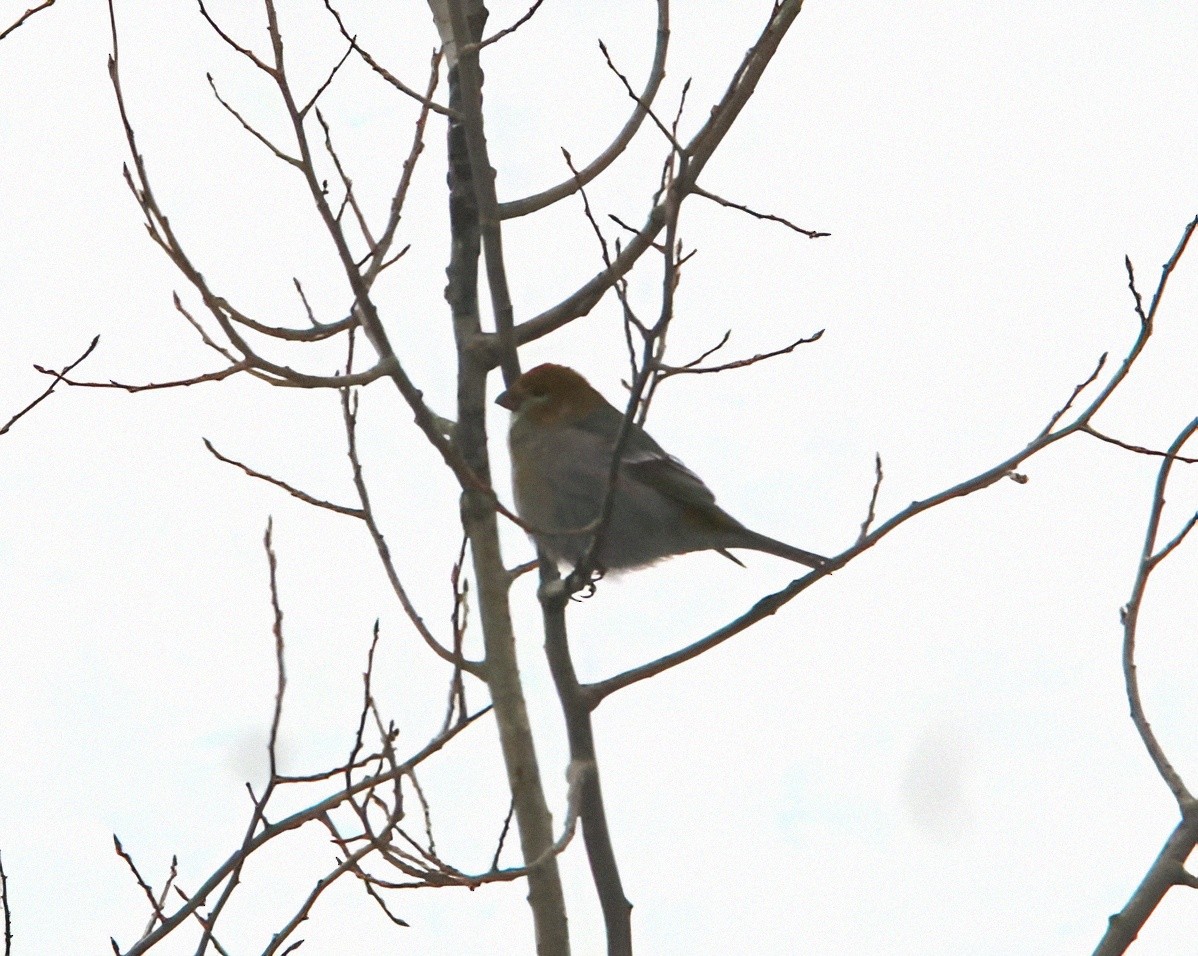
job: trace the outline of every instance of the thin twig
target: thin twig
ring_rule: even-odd
[[[287,684],[285,664],[285,649],[283,629],[283,614],[280,602],[277,578],[278,562],[273,546],[273,517],[267,523],[263,544],[267,555],[269,572],[269,587],[273,620],[272,631],[275,641],[276,690],[268,743],[269,769],[272,784],[278,777],[278,761],[277,750],[279,729],[281,722],[284,698]]]
[[[273,69],[249,49],[236,42],[215,20],[209,13],[203,0],[197,0],[201,14],[214,32],[231,48],[251,61],[255,67],[269,75],[273,75]]]
[[[358,44],[355,36],[349,33],[340,14],[332,4],[331,0],[325,0],[325,6],[335,19],[342,36],[368,65],[373,71],[398,90],[431,110],[447,117],[453,115],[451,110],[431,99],[431,95],[423,96],[393,75],[383,67],[363,48]]]
[[[858,543],[863,542],[868,536],[870,528],[876,517],[876,508],[883,479],[883,468],[880,453],[875,454],[875,478],[866,517],[862,523]]]
[[[149,902],[153,914],[160,920],[165,920],[165,916],[159,902],[150,885],[142,876],[131,855],[126,851],[118,837],[114,833],[113,837],[115,852],[128,866],[134,877],[136,882]]]
[[[531,20],[545,0],[536,0],[526,13],[510,26],[499,31],[495,34],[477,43],[466,44],[459,53],[475,53],[513,33],[530,20]]]
[[[157,904],[144,930],[143,935],[151,931],[165,910],[167,900],[171,892],[178,875],[178,855],[172,857],[169,873],[158,899]]]
[[[1136,285],[1133,265],[1129,255],[1125,255],[1125,266],[1128,277],[1128,285],[1134,299],[1134,307],[1136,312],[1140,319],[1142,325],[1147,324],[1148,318],[1144,312],[1142,299]]]
[[[501,219],[515,218],[539,211],[573,194],[580,186],[590,183],[622,155],[640,128],[659,90],[665,74],[669,34],[669,0],[657,0],[657,23],[655,49],[646,84],[639,96],[632,114],[610,144],[591,162],[574,177],[532,196],[498,204],[498,214]]]
[[[1091,425],[1086,425],[1082,430],[1093,437],[1128,451],[1149,456],[1160,457],[1167,456],[1167,452],[1149,448],[1129,443],[1100,432]],[[1193,458],[1177,455],[1174,460],[1180,462],[1190,464],[1198,463],[1198,458]]]
[[[1152,562],[1154,566],[1168,557],[1170,553],[1182,543],[1198,523],[1198,511],[1187,520],[1187,521],[1171,540],[1167,542],[1157,553],[1152,556]]]
[[[2,40],[21,26],[31,17],[37,13],[53,5],[56,0],[43,0],[43,2],[34,7],[28,9],[14,22],[0,33],[0,40]]]
[[[602,261],[606,267],[611,268],[612,262],[607,241],[593,213],[581,174],[574,165],[571,154],[563,147],[562,153],[568,167],[575,178],[583,207],[584,215],[590,224],[599,244]],[[633,310],[628,294],[628,284],[626,278],[619,278],[613,286],[622,309],[626,341],[628,342],[633,375],[635,376],[635,350],[632,344],[631,328],[637,328],[644,335],[648,330]]]
[[[671,366],[665,365],[661,366],[660,378],[664,379],[674,375],[687,374],[704,374],[717,373],[747,367],[763,361],[791,353],[800,346],[813,343],[822,338],[825,330],[821,329],[812,335],[801,338],[781,348],[763,353],[759,353],[751,357],[714,366],[701,367],[697,364],[720,348],[728,341],[730,332],[714,347],[695,360],[682,366]]]
[[[365,764],[375,760],[374,754],[360,761],[356,758],[364,746],[364,736],[367,717],[374,704],[372,692],[372,686],[375,656],[380,636],[380,622],[376,619],[372,632],[372,639],[367,658],[367,665],[363,675],[363,698],[353,746],[343,771],[347,788],[352,784],[352,771]]]
[[[439,83],[442,54],[439,50],[433,53],[430,64],[430,73],[424,102],[414,126],[412,144],[402,166],[402,172],[392,199],[387,223],[378,242],[370,251],[373,261],[364,273],[364,279],[368,287],[372,285],[379,274],[407,251],[407,246],[388,261],[386,257],[395,237],[417,163],[424,147],[424,138],[431,107],[432,97]]]
[[[477,676],[481,665],[477,662],[465,660],[442,645],[433,634],[417,610],[400,579],[388,544],[375,518],[357,447],[357,397],[346,389],[342,394],[342,408],[347,444],[347,453],[350,460],[353,480],[361,503],[360,514],[374,542],[390,584],[406,614],[420,636],[437,655],[449,663]]]
[[[704,197],[722,206],[740,211],[760,220],[779,223],[795,232],[812,239],[829,237],[831,233],[812,230],[801,227],[782,217],[772,214],[758,212],[747,206],[733,202],[696,185],[692,190],[694,194]]]
[[[1100,357],[1095,368],[1088,378],[1077,385],[1066,402],[1053,414],[1044,428],[1037,436],[1037,440],[1050,433],[1057,423],[1069,410],[1082,391],[1095,381],[1106,363],[1109,353],[1104,352]]]
[[[81,355],[73,362],[58,372],[48,372],[35,364],[35,369],[40,372],[54,375],[54,381],[34,400],[10,418],[0,429],[0,435],[7,433],[16,422],[44,400],[50,396],[60,382],[67,381],[66,376],[76,367],[88,357],[97,346],[101,337],[97,334]]]
[[[185,379],[154,383],[126,383],[114,381],[102,382],[83,381],[69,378],[62,372],[36,365],[35,369],[43,374],[56,376],[60,380],[73,387],[85,388],[117,389],[132,393],[161,389],[167,389],[184,387],[211,382],[220,381],[242,372],[248,372],[250,368],[249,363],[243,361],[227,368]]]
[[[469,579],[463,575],[465,558],[469,540],[467,535],[463,534],[459,552],[451,570],[450,580],[453,597],[453,605],[451,615],[451,625],[453,636],[453,653],[457,660],[463,659],[464,641],[469,619]],[[463,717],[467,712],[464,682],[462,678],[462,668],[455,663],[450,679],[446,714],[443,729],[447,728],[452,724],[455,713]]]
[[[347,48],[345,53],[342,57],[332,69],[325,80],[308,101],[300,110],[300,116],[306,116],[322,95],[329,87],[335,77],[350,55],[354,50],[354,45],[351,43]]]
[[[269,944],[263,951],[263,956],[273,956],[300,924],[308,919],[311,910],[319,897],[341,877],[357,868],[362,859],[377,849],[372,843],[367,843],[350,855],[331,872],[318,881],[294,915],[272,938]]]
[[[684,153],[684,149],[671,130],[653,111],[650,104],[642,99],[632,87],[626,76],[616,67],[604,42],[600,39],[599,47],[608,67],[620,81],[627,94],[645,113],[654,123],[662,134],[671,145],[676,154]]]
[[[202,441],[212,455],[218,460],[238,468],[251,477],[259,479],[283,489],[294,497],[308,504],[343,515],[363,519],[364,515],[361,509],[336,504],[310,495],[282,480],[258,471],[243,463],[220,453],[206,437]]]
[[[299,166],[299,159],[285,153],[245,119],[237,109],[224,99],[217,87],[212,73],[206,73],[206,77],[214,96],[223,108],[234,117],[245,130],[266,147],[279,159],[292,166]]]
[[[324,134],[324,144],[342,183],[344,191],[344,201],[352,210],[369,249],[374,249],[376,244],[368,224],[354,192],[352,181],[347,174],[333,145],[331,130],[320,109],[316,109],[315,114]]]
[[[491,866],[491,870],[498,870],[503,848],[512,823],[515,811],[515,805],[514,800],[509,804],[509,809],[504,821],[497,843],[496,849]]]
[[[0,854],[0,906],[3,910],[4,918],[3,924],[4,956],[12,956],[12,936],[11,913],[8,891],[7,875],[3,867],[2,854]]]

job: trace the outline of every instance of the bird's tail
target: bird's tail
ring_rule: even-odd
[[[742,547],[760,551],[778,556],[812,568],[818,568],[828,563],[828,559],[812,552],[801,549],[745,528],[743,539],[730,547]]]

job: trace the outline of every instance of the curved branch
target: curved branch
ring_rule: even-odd
[[[1133,722],[1157,770],[1172,792],[1183,816],[1124,908],[1111,917],[1106,932],[1094,952],[1095,956],[1116,956],[1125,952],[1168,891],[1176,885],[1195,886],[1197,881],[1185,869],[1186,861],[1198,843],[1198,804],[1166,756],[1147,720],[1141,701],[1134,657],[1138,619],[1148,579],[1152,572],[1195,526],[1198,515],[1190,519],[1172,540],[1158,550],[1156,542],[1165,501],[1165,491],[1171,469],[1182,447],[1198,430],[1197,417],[1175,439],[1159,471],[1143,548],[1131,596],[1121,615],[1124,628],[1123,663],[1126,690]]]
[[[1141,558],[1131,596],[1122,613],[1124,629],[1123,662],[1126,690],[1133,722],[1158,772],[1169,787],[1183,812],[1195,803],[1194,798],[1167,758],[1148,722],[1141,701],[1135,662],[1136,631],[1139,613],[1150,574],[1195,525],[1193,520],[1186,523],[1180,534],[1158,551],[1156,543],[1165,502],[1165,491],[1172,467],[1182,447],[1198,430],[1198,417],[1179,434],[1170,447],[1159,470]]]
[[[645,224],[610,265],[563,301],[515,327],[514,334],[517,345],[523,345],[541,337],[588,313],[602,298],[606,291],[628,272],[646,250],[652,247],[654,239],[667,222],[667,207],[690,193],[700,174],[750,97],[782,40],[802,9],[803,0],[783,0],[774,8],[769,21],[756,42],[746,54],[719,103],[712,109],[710,117],[682,151],[686,160],[686,173],[676,179],[664,197],[651,210]],[[492,339],[491,359],[494,364],[498,358]]]
[[[646,117],[664,78],[669,36],[669,0],[657,0],[658,16],[656,46],[648,80],[629,119],[608,147],[595,159],[575,176],[539,193],[520,199],[498,204],[499,219],[516,218],[536,212],[573,194],[593,180],[611,165],[624,151],[635,136]]]

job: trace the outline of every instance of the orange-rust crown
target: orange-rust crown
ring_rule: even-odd
[[[519,411],[529,399],[548,399],[538,405],[534,414],[537,419],[546,422],[565,419],[586,414],[598,405],[606,404],[606,400],[577,371],[565,366],[546,362],[523,374],[504,392],[496,400],[501,406],[513,411]]]

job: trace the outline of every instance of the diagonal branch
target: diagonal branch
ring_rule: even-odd
[[[712,110],[708,119],[682,151],[688,162],[686,176],[679,175],[672,185],[670,192],[654,205],[642,227],[610,265],[563,301],[515,327],[514,332],[517,345],[523,345],[542,337],[586,314],[600,301],[609,288],[633,267],[667,223],[667,206],[687,195],[748,101],[787,32],[802,9],[802,0],[781,0],[774,8],[766,27],[742,60],[722,98]],[[492,347],[492,361],[497,362],[499,357]]]
[[[28,9],[14,22],[2,31],[0,31],[0,40],[2,40],[24,24],[27,20],[39,12],[53,5],[56,0],[43,0],[43,2],[33,7]]]
[[[371,56],[371,54],[359,45],[355,35],[350,34],[339,11],[335,8],[330,0],[325,0],[325,6],[334,18],[343,37],[375,73],[403,94],[421,103],[423,107],[448,117],[452,115],[452,110],[432,100],[431,93],[422,95],[389,72]]]
[[[1088,434],[1104,442],[1134,453],[1157,457],[1164,457],[1168,453],[1127,442],[1101,432],[1091,426],[1086,426],[1083,430]],[[1174,460],[1184,463],[1191,464],[1198,463],[1198,458],[1188,457],[1177,455]]]
[[[38,366],[34,366],[37,371],[54,375],[54,381],[35,399],[9,419],[0,429],[0,435],[7,433],[16,422],[51,395],[59,383],[65,381],[71,384],[67,379],[68,374],[88,357],[97,346],[101,336],[97,335],[81,355],[73,362],[60,371],[50,373]]]
[[[684,663],[715,647],[780,609],[812,585],[845,565],[854,558],[915,517],[952,500],[974,494],[1008,477],[1021,483],[1027,480],[1015,470],[1032,457],[1072,434],[1087,431],[1093,418],[1127,376],[1152,335],[1154,320],[1163,296],[1163,290],[1198,224],[1198,216],[1185,227],[1177,249],[1165,265],[1150,309],[1145,313],[1139,331],[1124,360],[1095,398],[1067,424],[1055,427],[1063,412],[1053,414],[1049,429],[1042,431],[1023,448],[992,467],[962,482],[910,505],[893,516],[871,533],[860,535],[854,545],[779,591],[764,597],[745,613],[723,627],[677,651],[582,688],[588,706],[593,709],[612,693]],[[1094,376],[1073,390],[1066,409]],[[1176,442],[1165,462],[1171,466],[1181,445]]]
[[[825,330],[821,329],[809,336],[799,338],[786,346],[766,352],[756,354],[748,358],[732,361],[713,366],[701,366],[702,361],[726,344],[730,337],[730,329],[718,344],[692,361],[680,366],[661,366],[660,379],[683,374],[706,374],[723,372],[743,368],[777,357],[790,354],[800,346],[813,343],[822,338]]]
[[[222,107],[235,118],[244,129],[265,146],[279,159],[292,166],[298,166],[299,161],[294,157],[285,153],[271,142],[267,137],[248,122],[237,109],[224,99],[216,85],[213,75],[209,72],[206,77],[214,96]]]
[[[477,52],[491,45],[512,34],[533,18],[545,0],[534,0],[532,6],[516,21],[510,26],[499,31],[493,35],[476,43],[465,44],[461,49],[461,53],[472,53]]]
[[[210,14],[202,0],[198,0],[198,5],[202,16],[211,28],[223,42],[236,52],[250,61],[256,68],[269,75],[273,74],[273,69],[251,50],[235,41],[216,21]]]
[[[238,468],[248,475],[283,489],[294,497],[308,504],[337,513],[360,519],[364,517],[361,509],[336,504],[310,495],[282,480],[258,471],[241,462],[224,455],[217,450],[208,439],[203,438],[204,444],[211,454],[218,460]]]
[[[517,218],[539,211],[572,194],[593,180],[619,158],[636,135],[648,113],[664,78],[669,36],[669,0],[657,0],[658,17],[654,57],[645,87],[637,98],[637,105],[631,116],[609,146],[574,177],[532,196],[499,204],[498,213],[501,219]]]
[[[696,185],[692,190],[695,195],[699,195],[725,207],[740,211],[759,220],[775,222],[811,239],[829,237],[831,233],[812,230],[801,227],[782,217],[772,214],[762,213],[742,204],[731,201]]]

